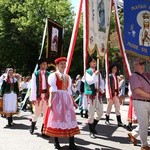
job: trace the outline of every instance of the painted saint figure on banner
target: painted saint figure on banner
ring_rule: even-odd
[[[99,22],[99,30],[102,31],[100,30],[104,31],[103,30],[105,31],[105,9],[104,0],[100,0],[102,1],[98,2],[98,8]]]
[[[139,24],[142,28],[140,29],[139,36],[139,45],[143,46],[150,47],[150,12],[147,11],[143,12],[143,11],[139,13],[142,17],[142,24],[140,21]]]
[[[111,0],[104,1],[106,0],[89,0],[89,34],[89,54],[92,55],[96,50],[99,54],[99,55],[103,57],[105,55],[105,51],[107,48],[108,35],[109,31],[110,22],[110,18],[112,2]]]
[[[51,51],[53,51],[57,52],[58,50],[58,29],[53,27],[52,28],[52,33],[51,46]]]

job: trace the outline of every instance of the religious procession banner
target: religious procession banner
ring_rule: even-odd
[[[48,63],[53,63],[55,59],[61,56],[62,50],[62,46],[63,30],[63,26],[59,24],[59,23],[48,18],[47,27],[47,44],[46,57],[46,59],[47,57],[50,62]]]
[[[91,55],[96,50],[97,50],[99,55],[102,57],[104,56],[107,48],[108,36],[110,24],[111,9],[112,5],[112,1],[110,0],[89,0],[89,54]]]
[[[127,53],[132,53],[135,55],[140,56],[138,57],[149,58],[150,56],[150,0],[125,0],[124,3],[124,41],[125,49]]]

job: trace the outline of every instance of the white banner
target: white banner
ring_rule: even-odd
[[[110,24],[111,8],[112,4],[112,0],[89,0],[89,52],[90,56],[96,49],[98,51],[99,55],[100,56],[104,56],[107,48],[108,36]]]

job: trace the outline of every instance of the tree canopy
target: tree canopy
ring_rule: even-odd
[[[0,0],[0,60],[0,64],[1,68],[5,69],[7,67],[15,67],[18,71],[24,73],[22,74],[27,74],[32,72],[38,59],[41,46],[42,39],[45,22],[46,18],[48,17],[62,24],[67,32],[64,37],[64,49],[68,50],[70,36],[72,31],[73,22],[73,18],[74,14],[69,0],[12,0]]]

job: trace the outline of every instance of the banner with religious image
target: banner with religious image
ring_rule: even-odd
[[[124,41],[125,49],[127,53],[131,53],[140,57],[149,58],[150,56],[150,1],[148,0],[129,0],[131,1],[125,0],[124,3]]]
[[[89,0],[89,54],[91,55],[96,49],[98,52],[99,56],[103,57],[105,54],[107,48],[108,36],[110,24],[110,20],[111,12],[112,1],[110,0]]]
[[[58,22],[50,20],[51,19],[48,19],[47,30],[47,43],[46,58],[50,58],[47,60],[51,61],[48,63],[53,63],[55,59],[61,56],[62,50],[62,44],[63,30],[63,26],[58,23]]]

